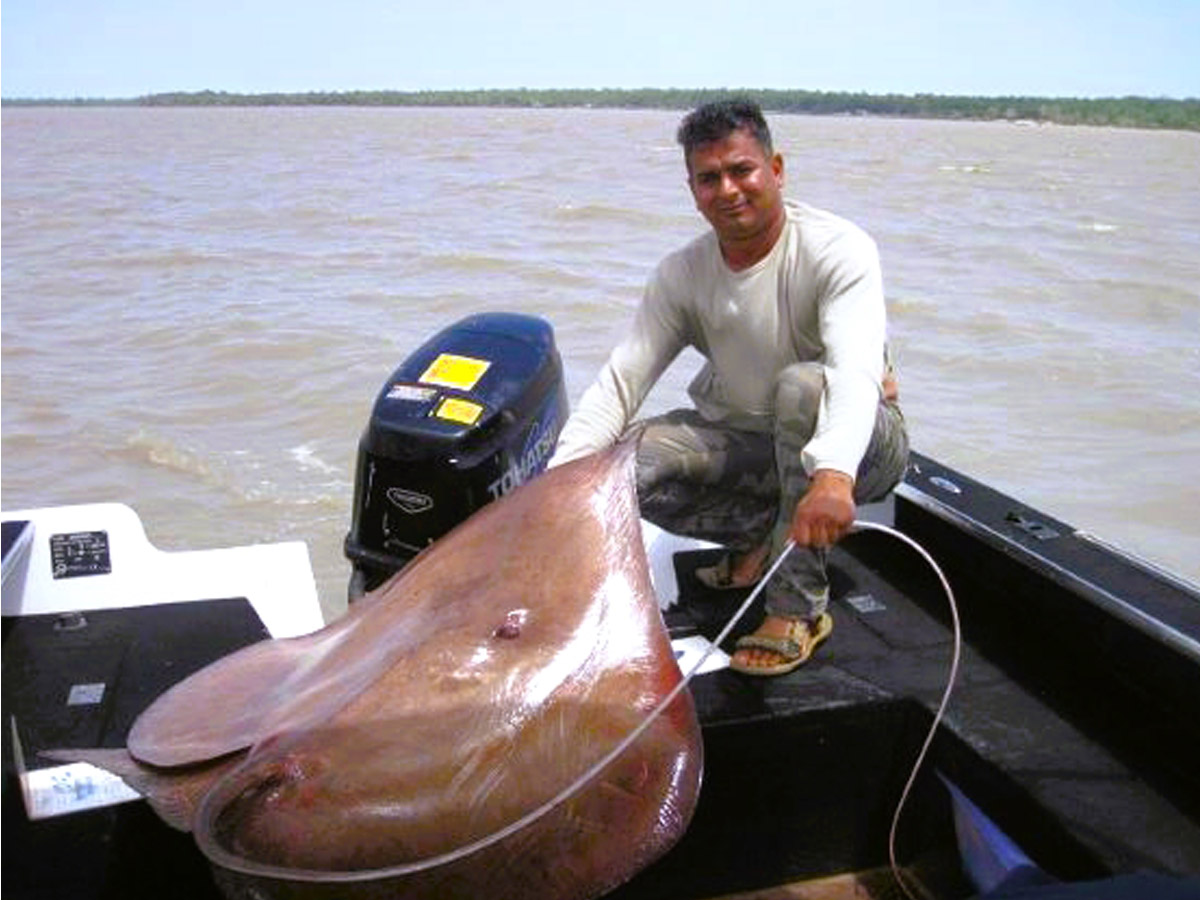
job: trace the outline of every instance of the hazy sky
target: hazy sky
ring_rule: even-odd
[[[277,91],[529,87],[765,87],[842,91],[995,95],[1200,97],[1200,0],[748,0],[203,0],[5,0],[0,7],[0,92],[5,97],[129,97],[174,90]]]

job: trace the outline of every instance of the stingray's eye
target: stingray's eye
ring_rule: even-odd
[[[510,611],[507,615],[505,620],[493,633],[495,637],[502,639],[514,639],[520,636],[523,625],[527,617],[528,611],[523,609]]]

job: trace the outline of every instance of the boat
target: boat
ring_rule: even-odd
[[[1200,588],[931,458],[914,453],[904,481],[887,501],[859,510],[864,524],[829,554],[835,632],[808,665],[778,678],[750,679],[728,670],[726,651],[762,614],[752,590],[710,592],[693,575],[721,550],[646,526],[645,542],[663,617],[699,713],[705,748],[705,780],[693,822],[676,847],[610,896],[614,898],[975,897],[1014,886],[1064,892],[1045,896],[1200,897]],[[4,708],[3,889],[5,897],[217,897],[206,862],[189,836],[167,828],[118,778],[38,758],[38,751],[56,746],[123,746],[131,721],[157,694],[202,665],[254,640],[309,632],[322,624],[306,548],[299,542],[167,554],[153,547],[134,511],[120,503],[4,512],[3,703]],[[431,339],[388,378],[360,442],[354,513],[346,543],[353,599],[438,535],[410,535],[379,514],[378,491],[394,505],[433,503],[432,490],[381,486],[393,465],[430,453],[454,456],[474,503],[486,503],[542,468],[565,408],[553,336],[539,319],[491,314],[462,321]],[[484,362],[517,371],[524,389],[504,396],[472,399]],[[485,409],[507,408],[511,434],[489,431]],[[457,435],[483,428],[471,455],[453,449]]]

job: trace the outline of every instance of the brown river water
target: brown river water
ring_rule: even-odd
[[[290,108],[259,109],[5,108],[2,117],[2,501],[4,509],[118,499],[136,508],[161,549],[194,549],[282,539],[307,541],[327,616],[343,605],[349,567],[340,548],[349,523],[356,446],[377,391],[393,368],[431,333],[473,311],[510,310],[539,314],[553,323],[575,401],[628,323],[654,262],[706,226],[690,202],[673,133],[680,113],[597,110]],[[855,220],[880,244],[904,406],[916,449],[1195,582],[1200,574],[1200,134],[989,123],[776,116],[770,118],[787,166],[787,194]],[[648,411],[678,405],[697,358],[684,354],[654,392]]]

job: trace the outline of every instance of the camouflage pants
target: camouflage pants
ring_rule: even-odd
[[[742,554],[771,540],[770,561],[774,560],[786,542],[795,505],[808,489],[809,478],[801,463],[801,451],[813,434],[824,383],[823,366],[807,362],[784,369],[776,385],[774,433],[751,432],[704,420],[694,409],[680,409],[639,423],[642,433],[637,458],[638,499],[643,517],[671,532],[724,544]],[[871,440],[857,473],[853,497],[858,504],[880,500],[899,482],[907,466],[908,440],[903,417],[897,404],[880,401]],[[768,614],[813,618],[823,612],[829,600],[825,551],[797,546],[763,591]]]

